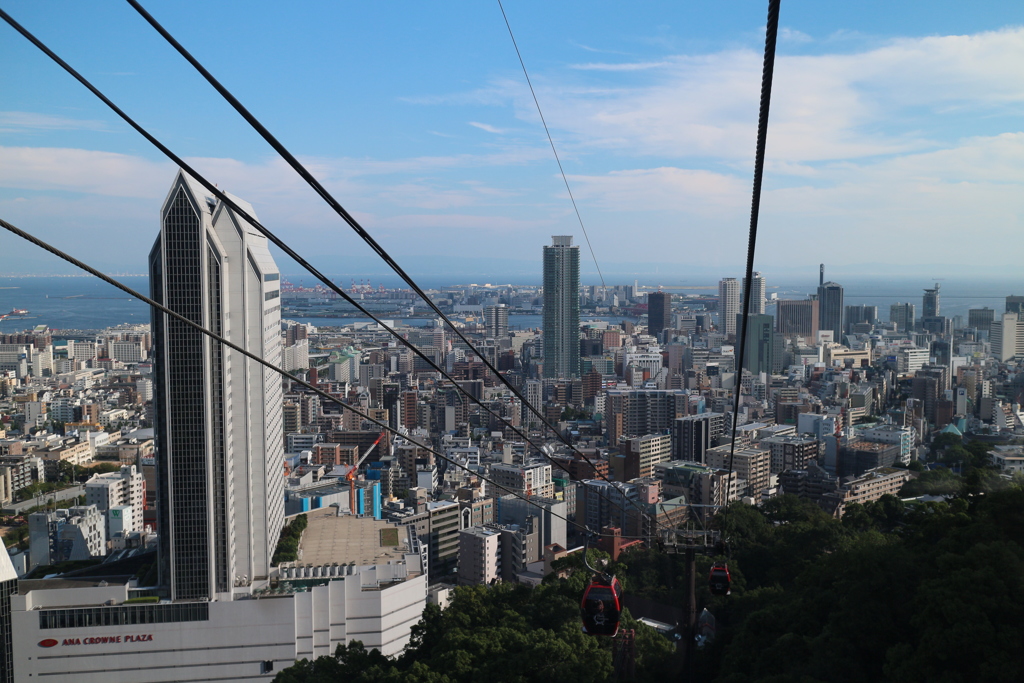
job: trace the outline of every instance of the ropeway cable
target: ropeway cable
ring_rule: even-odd
[[[183,58],[190,63],[261,136],[363,240],[412,289],[470,350],[474,352],[493,375],[567,447],[585,461],[599,477],[611,485],[611,480],[599,473],[595,464],[551,424],[537,408],[530,404],[518,389],[481,353],[388,253],[272,133],[222,84],[150,14],[135,0],[126,0]],[[285,251],[313,274],[318,274],[289,250]],[[636,508],[645,516],[650,515],[633,500]],[[334,289],[335,285],[319,275],[325,284]],[[31,35],[26,31],[16,26],[27,38]],[[41,42],[34,38],[30,39],[43,49]],[[44,49],[53,58],[57,57]],[[98,91],[90,87],[98,95]]]
[[[732,478],[740,403],[743,367],[747,342],[747,334],[759,214],[766,143],[780,8],[780,0],[769,0],[763,66],[751,207],[746,264],[746,274],[744,288],[744,306],[738,350],[736,381],[734,392],[734,409],[732,418],[731,439],[727,485],[728,487]]]
[[[528,85],[539,116],[547,137],[580,226],[586,240],[601,281],[603,290],[607,290],[606,284],[592,245],[576,202],[570,187],[540,105],[520,51],[501,1],[498,0],[498,4]]]

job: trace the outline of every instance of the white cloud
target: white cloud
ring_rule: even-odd
[[[15,133],[33,131],[80,130],[103,131],[109,130],[103,121],[74,119],[31,112],[11,111],[0,112],[0,133]]]
[[[606,71],[615,72],[638,71],[662,68],[668,66],[670,62],[664,61],[659,61],[655,62],[637,62],[615,63],[595,63],[573,64],[568,68],[584,71]]]
[[[488,132],[496,134],[503,134],[507,132],[505,129],[500,129],[491,125],[474,121],[469,121],[468,124],[469,125]]]
[[[781,42],[802,43],[806,43],[813,42],[813,38],[809,35],[801,31],[787,27],[783,27],[779,29],[779,38]]]
[[[768,153],[772,160],[798,163],[859,158],[919,151],[941,145],[942,130],[928,130],[950,122],[972,125],[952,118],[965,113],[1003,113],[1024,100],[1024,83],[1017,77],[1018,65],[1024,62],[1024,29],[1016,28],[964,36],[946,36],[893,40],[881,46],[851,54],[779,55],[776,63]],[[633,156],[688,157],[749,161],[753,152],[761,71],[762,54],[752,50],[732,50],[703,55],[679,55],[652,62],[570,65],[573,70],[595,74],[587,86],[561,84],[549,73],[535,78],[549,125],[570,135],[579,148],[606,149]],[[534,121],[533,103],[519,83],[503,80],[463,97],[480,105],[512,100],[521,119]],[[629,84],[625,70],[653,70],[646,84]]]

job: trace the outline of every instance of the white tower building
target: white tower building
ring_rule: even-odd
[[[270,563],[284,520],[283,479],[282,384],[279,375],[213,341],[192,328],[161,313],[154,313],[153,324],[160,552],[160,581],[172,599],[231,599],[232,593],[269,576]],[[149,257],[152,298],[275,365],[281,364],[280,317],[280,275],[264,237],[180,170],[161,209],[161,231]],[[254,216],[251,205],[232,196],[234,202]]]
[[[727,335],[736,335],[736,317],[740,310],[740,291],[739,282],[734,278],[723,278],[719,284],[719,320],[721,331]]]
[[[766,281],[763,275],[759,272],[754,272],[751,284],[751,300],[748,312],[751,314],[765,314],[766,290]],[[746,278],[743,278],[743,287],[742,291],[746,291]]]

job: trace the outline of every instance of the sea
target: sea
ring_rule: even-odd
[[[60,331],[97,330],[122,324],[150,323],[148,305],[93,277],[66,276],[48,277],[0,277],[0,316],[18,308],[28,310],[27,314],[9,316],[0,321],[0,333],[17,331],[41,325]],[[998,313],[1004,310],[1006,295],[1024,294],[1024,273],[1020,279],[980,280],[959,279],[941,282],[941,314],[949,317],[962,316],[966,321],[968,309],[990,307]],[[914,302],[920,317],[923,288],[934,286],[935,282],[918,279],[888,278],[851,279],[843,282],[846,305],[865,304],[878,306],[879,319],[887,320],[891,303]],[[818,282],[814,280],[777,284],[768,281],[768,293],[782,299],[801,298],[815,291]],[[542,327],[541,315],[509,315],[509,324],[514,330]],[[370,320],[358,318],[289,318],[316,326],[337,326]],[[149,293],[148,277],[140,275],[118,277],[125,285],[144,294]],[[405,319],[382,316],[387,319],[413,326],[432,326],[433,320],[425,318]],[[716,295],[715,282],[706,282],[702,290],[670,290],[676,293]],[[634,318],[618,316],[584,316],[583,320],[605,320],[613,324]],[[430,283],[435,287],[445,283]]]

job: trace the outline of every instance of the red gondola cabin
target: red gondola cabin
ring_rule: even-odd
[[[584,594],[581,606],[584,632],[590,635],[614,636],[618,630],[621,608],[621,602],[622,590],[619,581],[614,577],[610,577],[610,582],[606,577],[595,576],[590,582]]]
[[[731,576],[728,567],[726,563],[717,562],[712,566],[709,577],[709,585],[711,593],[715,595],[727,596],[731,594],[730,586],[731,584]]]

